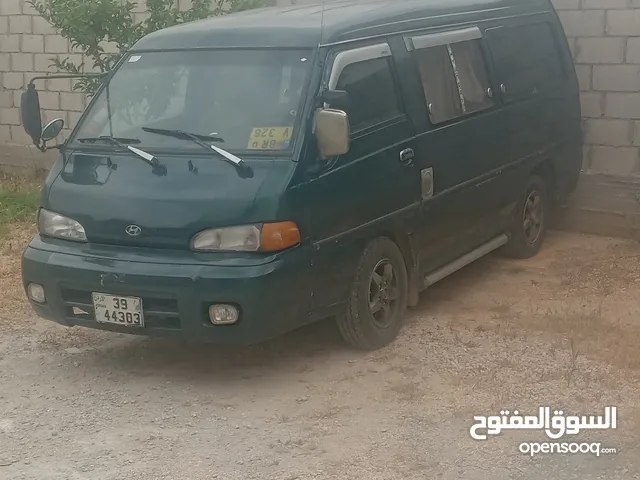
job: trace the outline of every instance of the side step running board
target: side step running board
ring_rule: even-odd
[[[509,240],[509,238],[505,233],[493,239],[445,266],[431,274],[425,277],[423,287],[426,288],[445,278],[482,257],[506,244]]]

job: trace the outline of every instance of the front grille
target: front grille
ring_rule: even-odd
[[[162,298],[151,296],[142,296],[142,302],[144,317],[145,328],[181,329],[177,301],[173,299]],[[65,309],[65,315],[70,318],[86,320],[95,320],[92,298],[92,291],[87,291],[67,288],[63,288],[61,293],[63,302]],[[141,296],[133,294],[124,294],[124,296]]]

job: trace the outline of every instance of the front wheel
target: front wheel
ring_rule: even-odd
[[[539,251],[545,238],[549,213],[549,207],[547,187],[543,178],[537,175],[531,175],[527,187],[519,203],[511,232],[510,242],[505,246],[503,252],[508,256],[515,258],[530,258],[536,255]]]
[[[337,326],[345,341],[355,347],[368,350],[375,350],[389,344],[396,338],[404,320],[408,297],[408,278],[404,259],[397,245],[387,238],[379,238],[368,244],[359,261],[354,281],[345,312],[337,317]]]

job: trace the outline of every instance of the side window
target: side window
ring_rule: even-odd
[[[390,68],[388,56],[349,64],[341,72],[335,89],[347,91],[348,95],[348,107],[347,111],[352,131],[355,132],[392,118],[401,113],[393,79]]]
[[[436,124],[492,107],[494,103],[490,80],[483,56],[479,40],[470,40],[441,45],[431,46],[427,48],[416,49],[414,53],[428,106],[431,121]]]
[[[462,104],[453,66],[446,45],[417,50],[415,54],[430,115],[432,123],[440,123],[463,115]]]
[[[462,94],[462,99],[465,113],[471,113],[488,108],[494,105],[493,94],[487,69],[485,65],[481,48],[478,40],[465,42],[453,43],[450,47]]]
[[[488,40],[499,82],[505,86],[505,99],[510,100],[526,98],[563,80],[564,73],[551,27],[547,22],[541,23],[510,27],[501,27],[487,31]]]

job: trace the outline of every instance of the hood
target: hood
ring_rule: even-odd
[[[289,160],[260,159],[246,162],[251,166],[252,174],[243,178],[234,166],[214,156],[174,155],[158,155],[159,160],[166,166],[166,173],[162,175],[155,174],[151,166],[129,154],[72,152],[50,187],[44,207],[80,222],[84,227],[88,241],[92,243],[161,248],[189,249],[191,240],[196,233],[209,228],[256,223],[277,219],[281,211],[280,202],[296,164]]]

